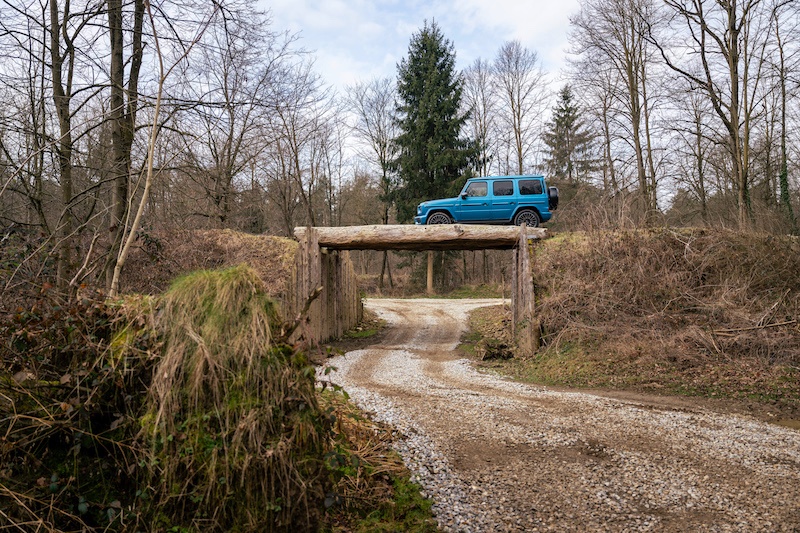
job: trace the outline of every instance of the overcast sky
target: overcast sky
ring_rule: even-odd
[[[517,39],[526,47],[537,52],[544,68],[556,81],[565,63],[569,17],[578,10],[578,0],[260,0],[260,7],[271,12],[274,31],[288,30],[299,33],[301,47],[315,52],[317,72],[330,84],[341,90],[348,84],[377,77],[396,77],[396,65],[407,54],[410,37],[423,26],[425,20],[435,20],[456,50],[457,68],[463,69],[479,57],[491,60],[505,41]]]

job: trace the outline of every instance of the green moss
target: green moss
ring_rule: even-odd
[[[373,336],[377,334],[380,330],[380,328],[368,328],[364,329],[357,329],[351,330],[345,333],[344,337],[351,339],[359,339],[368,338]]]
[[[252,269],[242,266],[219,271],[200,271],[181,277],[164,296],[158,320],[164,341],[164,353],[150,388],[147,413],[140,423],[146,427],[150,456],[147,481],[154,487],[152,504],[144,512],[167,513],[173,525],[184,526],[213,516],[213,529],[283,531],[282,524],[312,526],[324,495],[326,483],[322,459],[327,447],[328,422],[317,405],[314,370],[304,352],[275,338],[271,327],[280,325],[276,305],[265,292],[261,281]],[[278,506],[279,501],[293,503]]]
[[[410,481],[409,477],[398,477],[393,479],[394,498],[391,503],[371,512],[356,524],[355,531],[360,533],[381,532],[392,532],[431,533],[439,531],[431,512],[431,501],[421,497],[419,485]]]

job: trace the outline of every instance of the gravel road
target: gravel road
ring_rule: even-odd
[[[389,323],[381,343],[328,360],[337,370],[330,378],[344,387],[359,406],[397,429],[396,447],[434,505],[437,520],[444,531],[800,531],[800,432],[741,416],[716,413],[684,401],[679,408],[667,401],[644,403],[525,385],[478,371],[454,352],[470,311],[480,306],[497,305],[499,300],[406,300],[370,299],[366,306]]]

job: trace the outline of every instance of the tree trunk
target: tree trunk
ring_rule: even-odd
[[[50,37],[51,69],[53,88],[53,98],[59,125],[59,138],[56,147],[58,159],[62,206],[63,210],[57,229],[60,240],[58,265],[57,270],[57,283],[60,288],[66,288],[72,274],[73,266],[72,250],[74,238],[72,234],[74,225],[72,212],[73,190],[71,157],[73,148],[73,144],[71,132],[71,113],[70,109],[71,91],[69,85],[65,88],[63,84],[62,72],[65,56],[61,54],[61,28],[59,16],[59,8],[57,0],[50,0]],[[67,80],[72,78],[68,73]],[[73,67],[68,63],[68,69]]]
[[[110,72],[110,102],[109,121],[111,129],[112,149],[112,197],[108,228],[111,241],[105,266],[106,286],[110,289],[122,239],[124,234],[128,205],[131,154],[138,103],[138,80],[142,59],[142,35],[144,12],[144,0],[135,0],[131,61],[126,104],[123,20],[123,9],[122,0],[107,0],[111,57]]]
[[[512,249],[518,244],[520,228],[516,226],[501,226],[452,224],[446,225],[419,226],[415,225],[377,225],[367,226],[321,227],[315,228],[320,246],[333,249],[412,250],[418,251],[435,250]],[[549,234],[548,230],[543,228],[526,228],[529,239],[545,239]],[[294,231],[295,237],[300,238],[306,233],[306,227],[298,227]]]
[[[787,102],[787,73],[783,45],[780,34],[780,26],[776,20],[775,30],[778,46],[780,65],[779,84],[780,82],[781,116],[780,121],[781,133],[780,148],[781,152],[780,156],[779,193],[779,201],[781,208],[789,222],[793,234],[797,234],[798,228],[790,197],[788,173],[787,134],[787,114],[786,110]]]

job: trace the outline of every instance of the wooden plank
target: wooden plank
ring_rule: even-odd
[[[511,249],[518,245],[520,238],[520,227],[512,226],[451,224],[453,225],[379,225],[364,226],[318,227],[313,228],[318,238],[319,246],[331,249],[350,250],[446,250]],[[527,228],[526,233],[528,239],[542,239],[550,236],[546,228]],[[301,240],[308,230],[304,227],[297,227],[294,231],[296,237]]]

